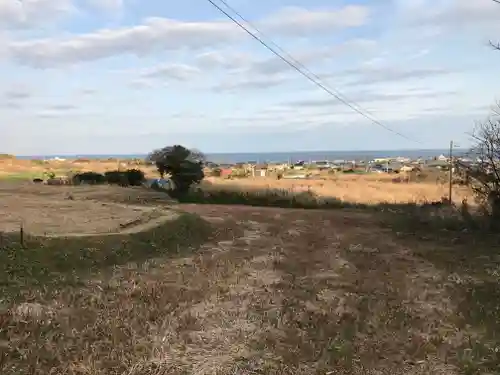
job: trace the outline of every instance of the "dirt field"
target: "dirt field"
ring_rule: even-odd
[[[161,222],[162,218],[167,219],[177,215],[164,206],[170,202],[167,195],[140,188],[124,188],[109,186],[56,186],[38,185],[27,183],[1,183],[0,188],[0,231],[7,232],[19,231],[20,226],[23,226],[26,232],[36,235],[90,235],[147,229],[150,222],[155,223]],[[156,203],[156,206],[147,205],[143,203]]]
[[[195,248],[174,257],[164,253],[80,275],[76,284],[67,282],[68,273],[60,263],[41,258],[30,268],[32,275],[14,284],[23,260],[8,272],[0,272],[0,288],[10,288],[3,296],[21,295],[0,317],[0,372],[7,375],[30,374],[142,375],[277,374],[389,374],[414,375],[495,374],[500,365],[498,333],[498,275],[499,259],[485,255],[478,241],[472,255],[465,237],[451,252],[449,245],[426,233],[426,241],[413,235],[406,237],[380,225],[377,218],[369,214],[344,211],[311,211],[245,207],[185,205],[182,210],[200,215],[211,222],[215,234]],[[143,255],[152,249],[165,249],[166,243],[157,243],[160,232],[150,233],[139,254]],[[118,245],[78,242],[74,250],[92,246],[105,254]],[[173,230],[181,236],[199,233],[186,223]],[[73,276],[80,258],[72,258],[70,268]],[[40,287],[40,271],[51,276]]]

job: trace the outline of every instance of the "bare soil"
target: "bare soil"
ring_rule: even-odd
[[[0,232],[7,232],[19,231],[21,224],[26,232],[36,235],[91,235],[109,233],[131,232],[148,229],[150,223],[157,224],[177,215],[167,207],[170,201],[167,195],[140,188],[124,188],[113,186],[51,186],[26,183],[1,183],[0,188]]]

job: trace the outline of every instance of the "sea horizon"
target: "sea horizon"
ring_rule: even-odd
[[[307,161],[330,160],[328,161],[341,160],[371,160],[375,158],[393,158],[400,157],[414,159],[422,158],[427,159],[441,155],[448,155],[450,149],[403,149],[401,150],[379,150],[327,151],[301,151],[279,152],[253,152],[231,153],[205,153],[208,161],[218,163],[238,163],[254,161],[255,162],[294,162],[302,160]],[[59,158],[72,159],[80,158],[93,159],[115,158],[124,159],[144,158],[149,154],[145,153],[137,153],[133,154],[70,154],[24,155],[14,155],[20,159],[33,159],[38,160]],[[453,150],[455,155],[467,153],[468,149],[460,149],[458,148]]]

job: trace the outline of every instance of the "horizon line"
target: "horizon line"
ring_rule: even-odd
[[[419,151],[443,151],[448,149],[444,147],[442,148],[431,148],[425,149],[415,148],[393,149],[379,149],[339,150],[307,150],[285,151],[251,151],[229,152],[201,152],[207,155],[213,154],[220,155],[257,154],[280,154],[303,153],[330,153],[334,152],[337,153],[346,152],[350,153],[359,152],[395,152],[402,151],[400,152],[410,151],[414,152]],[[10,154],[16,157],[48,156],[58,156],[62,157],[67,156],[122,156],[145,155],[149,154],[150,152],[134,152],[130,153],[79,153],[69,154],[57,153],[35,154],[26,154],[22,155],[18,154]],[[458,147],[453,150],[467,150],[470,148],[465,148]]]

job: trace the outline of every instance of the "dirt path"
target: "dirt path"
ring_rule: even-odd
[[[57,300],[29,302],[12,309],[13,322],[28,322],[32,330],[46,332],[43,346],[25,339],[20,350],[29,354],[32,362],[63,373],[96,375],[191,374],[201,375],[210,374],[391,374],[459,374],[460,359],[458,353],[464,334],[454,325],[455,307],[446,290],[447,277],[431,264],[415,257],[412,250],[379,228],[368,214],[219,206],[185,205],[184,210],[207,217],[224,235],[204,244],[197,254],[174,260],[154,259],[146,263],[117,267],[112,276],[98,276],[75,289],[62,290]]]

